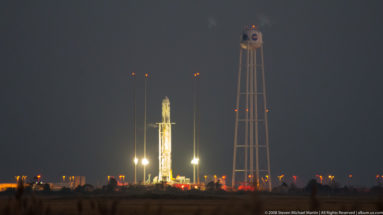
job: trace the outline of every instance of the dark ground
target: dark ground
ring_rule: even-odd
[[[1,214],[84,214],[135,214],[139,215],[144,214],[161,214],[165,215],[182,214],[236,214],[265,214],[265,211],[275,210],[284,211],[298,210],[303,211],[325,211],[383,211],[383,202],[382,198],[376,195],[365,195],[361,194],[349,195],[324,195],[316,196],[306,195],[278,194],[235,194],[231,193],[217,194],[208,194],[204,193],[196,194],[161,194],[146,194],[136,195],[119,194],[87,195],[24,195],[18,201],[14,195],[4,195],[0,196],[0,202]]]

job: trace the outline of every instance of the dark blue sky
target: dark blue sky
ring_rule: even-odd
[[[201,174],[230,175],[232,166],[235,90],[239,48],[239,35],[244,25],[256,23],[264,34],[265,66],[270,112],[271,169],[273,177],[281,173],[298,175],[303,182],[318,173],[332,174],[341,182],[348,172],[354,175],[355,184],[372,185],[376,174],[382,174],[383,128],[382,76],[383,1],[338,1],[74,1],[1,1],[0,6],[0,139],[1,148],[0,165],[0,181],[11,181],[14,175],[41,173],[53,182],[63,175],[85,175],[90,183],[104,183],[107,175],[125,174],[132,179],[132,109],[130,73],[136,72],[140,86],[138,94],[138,141],[142,143],[143,127],[143,76],[145,72],[151,73],[148,122],[153,123],[160,121],[162,97],[169,96],[171,103],[173,120],[176,124],[173,131],[173,167],[175,174],[193,176],[190,162],[192,154],[192,73],[201,72]],[[156,128],[149,128],[148,153],[151,158],[149,172],[156,176],[158,167],[158,134]]]

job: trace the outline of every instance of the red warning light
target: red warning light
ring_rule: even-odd
[[[235,112],[238,112],[238,109],[234,109]]]

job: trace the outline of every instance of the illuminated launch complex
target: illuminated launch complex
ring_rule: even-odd
[[[267,190],[271,191],[272,186],[271,180],[269,142],[268,119],[268,114],[269,110],[267,107],[264,65],[262,33],[253,25],[249,25],[244,28],[240,38],[239,49],[240,47],[236,103],[235,106],[234,147],[233,154],[232,189],[259,190]],[[190,179],[180,175],[173,179],[172,164],[172,124],[170,114],[170,101],[168,97],[164,97],[162,101],[162,120],[158,123],[159,159],[159,174],[153,178],[153,183],[165,183],[175,185],[190,185]],[[198,87],[199,73],[194,73],[193,92],[194,113],[193,116],[193,157],[191,163],[193,166],[193,186],[200,185],[199,176],[199,126],[198,99]],[[146,121],[148,81],[149,75],[145,72],[145,103],[144,126],[144,154],[142,159],[143,171],[143,184],[151,184],[150,175],[146,176],[145,167],[150,163],[146,156]],[[136,167],[138,163],[135,150],[135,156],[134,160],[135,168],[135,179],[136,177]],[[214,182],[217,182],[215,175]],[[207,177],[205,174],[205,184]],[[222,181],[226,181],[224,176]]]
[[[159,129],[159,174],[158,179],[161,181],[166,182],[170,182],[171,178],[172,178],[171,161],[171,125],[174,123],[171,123],[170,118],[170,102],[168,97],[165,97],[162,101],[162,122],[158,123],[157,122]]]

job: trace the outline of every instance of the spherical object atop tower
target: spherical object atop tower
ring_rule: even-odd
[[[245,27],[242,33],[240,44],[241,49],[247,49],[254,50],[261,47],[263,43],[262,37],[262,33],[256,29],[255,25],[250,25]]]

